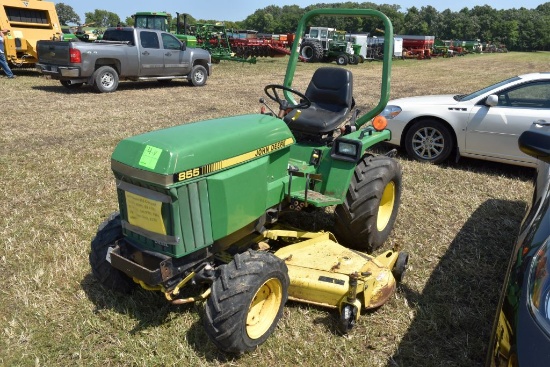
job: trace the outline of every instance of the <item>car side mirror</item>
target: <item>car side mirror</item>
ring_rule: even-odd
[[[180,49],[181,51],[185,51],[186,49],[186,42],[182,42]]]
[[[484,104],[490,107],[493,107],[498,105],[498,96],[496,95],[489,95],[486,100]]]
[[[545,162],[550,163],[550,133],[545,131],[527,130],[522,133],[518,139],[518,145],[521,151],[528,155],[529,155]]]

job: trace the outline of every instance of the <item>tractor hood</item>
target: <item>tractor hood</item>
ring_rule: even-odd
[[[115,173],[166,186],[222,170],[287,147],[294,143],[294,137],[283,120],[268,115],[252,114],[191,123],[146,133],[122,140],[116,147],[112,155],[112,168]]]

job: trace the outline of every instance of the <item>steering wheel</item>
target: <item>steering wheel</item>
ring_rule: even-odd
[[[311,100],[302,93],[288,87],[281,85],[273,84],[265,86],[264,91],[268,97],[279,104],[279,108],[282,112],[288,109],[308,109],[311,105]],[[280,98],[277,90],[287,91],[295,95],[300,98],[301,102],[297,104],[291,104],[284,98]]]

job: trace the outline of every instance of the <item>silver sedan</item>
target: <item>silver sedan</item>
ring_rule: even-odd
[[[518,137],[524,131],[529,129],[533,123],[539,126],[550,125],[550,73],[531,73],[510,78],[470,94],[458,95],[443,95],[421,96],[390,100],[382,113],[388,120],[388,129],[393,133],[389,143],[404,148],[409,156],[416,160],[439,164],[451,158],[467,157],[532,167],[536,166],[536,159],[521,152],[518,147]]]

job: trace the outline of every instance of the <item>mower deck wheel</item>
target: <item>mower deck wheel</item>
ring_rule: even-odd
[[[409,257],[408,253],[404,252],[400,252],[398,256],[395,264],[392,270],[392,273],[397,283],[399,283],[403,280],[407,267]]]

